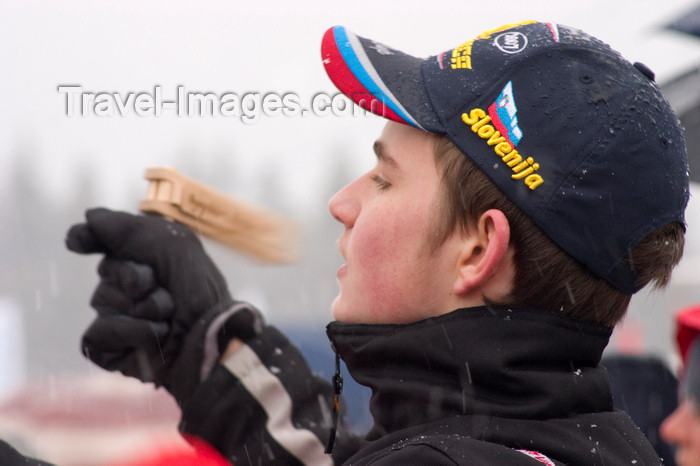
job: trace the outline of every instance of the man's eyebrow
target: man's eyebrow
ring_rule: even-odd
[[[399,168],[397,163],[396,160],[386,153],[384,144],[380,141],[375,141],[373,145],[373,149],[378,160],[378,161],[383,162],[395,168]]]

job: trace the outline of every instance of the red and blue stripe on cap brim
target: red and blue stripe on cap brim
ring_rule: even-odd
[[[361,107],[378,115],[397,122],[423,129],[418,123],[401,104],[384,82],[368,57],[358,37],[341,26],[336,26],[325,32],[322,42],[322,53],[323,61],[326,71],[333,82],[340,91]]]

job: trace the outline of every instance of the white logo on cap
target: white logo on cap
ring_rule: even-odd
[[[374,45],[368,48],[370,48],[375,49],[379,54],[384,55],[394,55],[393,51],[386,46],[382,44],[377,42],[373,42]]]
[[[519,32],[506,32],[499,35],[494,39],[494,43],[498,49],[505,53],[514,54],[521,52],[526,48],[528,41],[526,36]]]

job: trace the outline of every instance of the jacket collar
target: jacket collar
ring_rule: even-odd
[[[375,423],[367,439],[372,439],[403,428],[455,415],[469,414],[536,419],[570,416],[574,414],[612,410],[612,400],[606,370],[598,365],[612,331],[611,327],[597,325],[560,316],[555,313],[502,307],[487,306],[453,311],[448,314],[407,325],[374,325],[331,322],[326,330],[336,350],[357,382],[372,389],[370,407]]]

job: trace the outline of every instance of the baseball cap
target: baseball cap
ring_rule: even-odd
[[[339,90],[360,106],[387,119],[446,136],[476,164],[551,240],[597,275],[628,295],[640,290],[636,272],[625,259],[630,249],[653,231],[671,222],[684,223],[684,211],[689,197],[686,149],[679,121],[653,80],[653,73],[642,64],[632,64],[601,41],[577,29],[551,23],[528,21],[492,29],[450,50],[425,58],[418,58],[336,26],[324,33],[321,56],[327,73]]]

